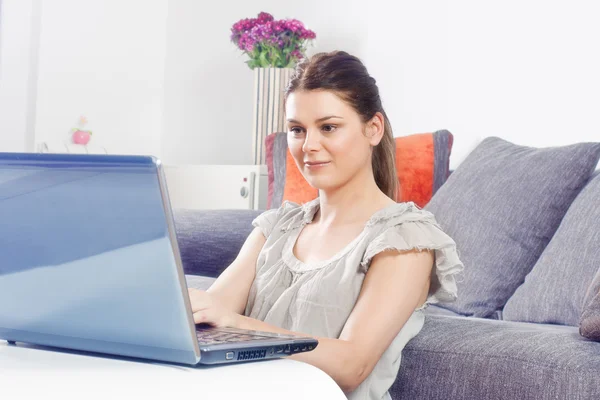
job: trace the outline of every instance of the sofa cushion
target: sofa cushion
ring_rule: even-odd
[[[586,338],[600,342],[600,268],[596,273],[595,277],[589,287],[583,303],[582,312],[580,319],[580,334]]]
[[[442,307],[440,307],[435,304],[429,304],[425,309],[425,314],[428,315],[434,315],[455,316],[460,316],[460,314],[458,314],[452,311]]]
[[[523,282],[556,230],[569,206],[588,180],[600,157],[600,143],[581,143],[562,147],[534,148],[517,145],[496,137],[488,137],[457,167],[425,208],[433,213],[443,229],[454,239],[465,266],[462,280],[458,282],[459,297],[455,302],[441,305],[460,314],[481,317],[496,317],[508,299]]]
[[[188,288],[192,288],[204,290],[208,290],[217,278],[203,276],[193,275],[185,275],[186,282]]]
[[[288,149],[286,132],[276,132],[265,137],[266,162],[268,174],[268,184],[267,209],[275,209],[280,207],[283,203],[285,199],[293,199],[294,202],[301,203],[305,203],[307,198],[310,200],[315,199],[319,191],[308,184],[296,166],[294,161]]]
[[[422,331],[408,343],[403,352],[398,376],[390,391],[393,399],[432,400],[460,399],[465,400],[495,399],[502,400],[596,399],[600,397],[600,343],[592,342],[582,338],[574,327],[499,321],[488,319],[427,315]]]
[[[405,202],[411,201],[420,207],[424,207],[441,186],[445,183],[449,175],[449,162],[453,141],[453,136],[448,130],[442,130],[432,133],[414,134],[395,138],[396,148],[396,169],[399,185],[398,201]]]
[[[597,204],[600,197],[600,176],[596,176],[585,187],[573,202],[564,217],[559,227],[532,270],[526,277],[524,282],[507,302],[502,313],[502,318],[506,320],[561,324],[578,326],[582,310],[583,299],[590,284],[600,265],[600,209]]]
[[[396,171],[400,185],[398,201],[412,201],[420,207],[424,206],[444,183],[449,175],[449,162],[453,141],[453,136],[448,130],[441,130],[431,133],[424,133],[408,135],[395,138],[396,150]],[[278,208],[286,200],[301,204],[309,201],[317,197],[318,193],[317,189],[310,186],[298,169],[293,158],[287,148],[287,133],[283,132],[270,134],[265,140],[267,169],[268,173],[268,186],[267,209]]]
[[[284,133],[276,133],[265,136],[265,157],[268,175],[267,188],[267,209],[275,208],[271,205],[282,204],[283,200],[283,193],[284,185],[281,183],[285,182],[285,172],[286,168],[285,161],[285,157],[286,151],[280,149],[280,147],[287,148],[287,140]]]
[[[185,274],[217,277],[235,259],[247,237],[253,229],[252,222],[262,212],[255,210],[195,210],[177,209],[173,211],[177,239]]]
[[[303,204],[315,199],[318,197],[318,189],[312,186],[307,182],[302,173],[297,166],[295,161],[290,151],[286,147],[285,151],[286,169],[283,193],[283,201],[291,201],[299,204]]]

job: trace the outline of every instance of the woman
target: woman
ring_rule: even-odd
[[[288,127],[288,145],[298,167],[308,182],[319,190],[318,198],[304,205],[286,202],[279,209],[266,211],[253,221],[255,228],[247,239],[238,256],[207,292],[189,289],[195,322],[246,329],[310,335],[320,340],[315,351],[290,356],[320,368],[331,376],[351,399],[385,399],[399,369],[401,352],[407,342],[421,330],[424,322],[423,310],[428,303],[454,300],[457,296],[454,275],[463,269],[452,239],[442,232],[431,213],[419,209],[412,203],[395,203],[398,187],[395,165],[395,145],[390,124],[383,109],[376,84],[360,60],[344,52],[314,55],[298,65],[286,92],[286,115]]]

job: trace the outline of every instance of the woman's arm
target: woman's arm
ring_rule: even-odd
[[[425,300],[429,287],[429,280],[433,264],[433,255],[431,251],[416,251],[400,252],[392,250],[377,254],[373,259],[362,286],[357,302],[344,327],[339,339],[315,337],[320,341],[318,347],[311,352],[293,355],[291,358],[311,364],[319,368],[332,377],[345,392],[352,392],[370,374],[377,362],[415,310]],[[254,319],[239,315],[232,318],[232,325],[239,328],[302,335],[301,333],[291,332]]]
[[[259,228],[255,228],[247,238],[234,261],[228,266],[207,291],[222,307],[238,314],[244,314],[250,288],[255,277],[256,263],[260,252],[266,241],[265,237]],[[190,290],[192,293],[195,289]]]

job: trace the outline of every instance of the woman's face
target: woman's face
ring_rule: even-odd
[[[363,123],[357,112],[349,105],[332,92],[320,90],[294,92],[288,96],[286,103],[286,113],[288,133],[287,139],[290,151],[300,171],[311,186],[321,190],[335,189],[342,186],[364,169],[370,168],[371,160],[371,146],[377,144],[380,140],[366,132],[372,123]]]

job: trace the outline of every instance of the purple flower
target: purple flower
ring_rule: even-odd
[[[268,22],[264,24],[259,24],[253,27],[250,31],[250,35],[257,40],[268,39],[271,35],[271,28]]]
[[[265,12],[261,12],[258,16],[258,22],[261,23],[269,22],[274,20],[273,16],[270,14]]]
[[[236,34],[240,34],[246,32],[250,30],[258,23],[258,19],[242,19],[233,25],[232,29],[232,33]]]
[[[292,65],[299,59],[304,57],[305,46],[308,41],[316,38],[316,33],[304,27],[303,23],[295,19],[275,20],[271,14],[262,11],[257,18],[243,19],[232,25],[230,37],[232,42],[252,58],[246,63],[252,68],[270,65],[276,67],[284,67]]]
[[[283,32],[285,29],[283,21],[274,21],[272,25],[273,29],[274,32],[279,33]]]
[[[299,21],[295,19],[289,19],[291,20],[286,20],[285,23],[286,28],[294,33],[299,32],[303,29],[304,29],[304,25]]]
[[[301,32],[299,37],[302,39],[315,39],[316,37],[316,33],[311,30],[303,29]]]
[[[249,33],[246,32],[241,35],[238,46],[241,49],[250,52],[254,49],[254,46],[256,42]]]

